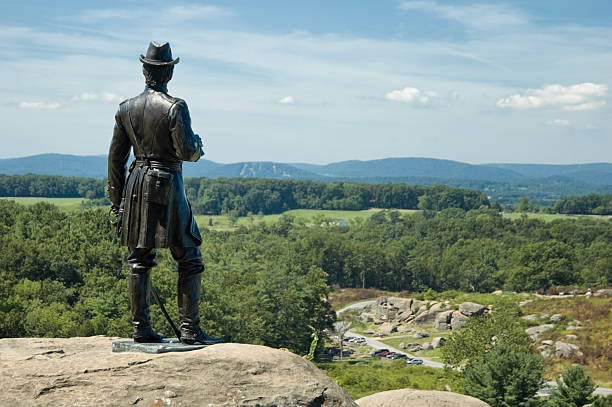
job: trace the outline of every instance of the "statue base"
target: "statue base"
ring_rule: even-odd
[[[157,354],[171,352],[182,352],[196,350],[204,348],[210,345],[190,345],[181,343],[178,339],[174,338],[169,339],[164,339],[160,342],[148,343],[140,343],[132,340],[112,341],[112,352],[127,352],[150,353]]]

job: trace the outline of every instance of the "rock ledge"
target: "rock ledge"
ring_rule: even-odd
[[[121,405],[152,406],[301,406],[357,406],[337,384],[311,363],[295,354],[262,346],[237,344],[221,344],[189,352],[154,354],[132,353],[111,353],[111,342],[118,338],[98,337],[57,339],[53,338],[0,339],[0,381],[3,385],[2,404],[14,406],[117,406]]]

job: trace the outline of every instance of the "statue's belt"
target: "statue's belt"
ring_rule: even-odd
[[[174,172],[182,172],[182,162],[156,160],[145,158],[138,158],[133,161],[130,167],[130,171],[135,167],[142,167],[154,168]]]

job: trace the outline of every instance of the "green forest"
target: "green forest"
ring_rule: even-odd
[[[441,210],[449,208],[474,209],[485,206],[501,209],[499,202],[519,204],[523,201],[530,202],[530,209],[538,210],[537,203],[542,201],[537,196],[533,199],[515,194],[509,202],[508,197],[490,202],[485,193],[477,190],[439,185],[411,185],[399,182],[377,183],[335,182],[317,182],[305,180],[285,180],[254,178],[186,178],[184,182],[186,193],[191,202],[195,215],[218,215],[232,212],[237,216],[244,216],[249,213],[278,214],[293,209],[363,210],[368,208]],[[105,180],[90,178],[68,177],[49,175],[0,175],[0,197],[88,198],[92,200],[90,205],[106,205],[110,202],[104,196]],[[607,215],[612,214],[612,195],[589,194],[584,196],[564,198],[542,209],[549,213]],[[487,194],[502,195],[484,187]],[[483,185],[472,185],[478,189],[483,189]]]
[[[241,227],[232,232],[220,232],[201,226],[204,240],[202,246],[207,269],[203,283],[201,311],[205,329],[230,341],[285,347],[301,354],[308,353],[313,329],[320,333],[334,322],[334,316],[326,297],[332,287],[371,287],[395,291],[457,290],[483,292],[501,289],[544,292],[554,285],[612,285],[612,229],[609,221],[587,219],[562,219],[549,222],[523,217],[515,220],[505,219],[496,211],[484,207],[467,211],[457,208],[408,214],[384,210],[366,219],[355,219],[347,228],[328,222],[310,224],[283,214],[278,222]],[[107,335],[128,336],[130,332],[127,291],[126,249],[119,247],[105,210],[101,208],[67,213],[48,203],[24,206],[8,200],[0,200],[0,337]],[[167,250],[160,250],[153,278],[175,319],[175,266]],[[157,309],[153,306],[153,320],[156,326],[170,333]]]

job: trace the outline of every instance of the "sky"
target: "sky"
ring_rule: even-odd
[[[2,76],[0,110],[0,159],[46,153],[93,155],[107,154],[118,103],[143,91],[144,83],[138,56],[145,53],[150,41],[169,41],[174,57],[181,57],[168,88],[171,95],[187,100],[194,129],[204,140],[207,159],[218,162],[263,161],[325,163],[347,160],[366,160],[390,157],[428,157],[475,163],[561,163],[612,162],[612,1],[536,0],[497,1],[429,0],[193,1],[43,1],[1,0],[0,11],[0,72]]]

